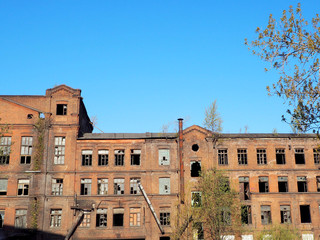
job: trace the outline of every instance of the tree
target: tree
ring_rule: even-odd
[[[319,25],[320,19],[318,14],[312,19],[311,24],[306,21],[302,15],[300,3],[295,10],[290,6],[288,11],[284,10],[281,18],[277,21],[270,14],[268,25],[264,30],[259,28],[256,29],[257,39],[249,43],[246,38],[245,43],[253,53],[261,58],[261,59],[271,63],[270,69],[264,69],[267,71],[272,68],[280,72],[280,79],[270,87],[266,86],[269,94],[274,94],[287,100],[289,105],[287,112],[290,116],[288,120],[283,114],[282,119],[287,122],[291,123],[298,131],[304,132],[312,130],[318,133],[320,126],[320,84],[319,80],[320,74],[320,64],[319,60],[320,50],[320,27]]]
[[[262,231],[258,237],[259,240],[284,240],[299,240],[302,238],[301,237],[298,230],[287,224],[283,224],[279,225],[274,225],[269,229]]]
[[[213,132],[221,132],[222,130],[222,120],[219,113],[217,111],[216,99],[205,111],[205,115],[204,126]]]
[[[203,170],[199,179],[197,190],[196,192],[192,192],[190,204],[179,206],[180,210],[177,218],[179,221],[172,235],[172,239],[185,239],[191,236],[202,239],[204,234],[205,239],[213,239],[211,240],[221,239],[222,236],[238,234],[241,229],[241,210],[239,197],[237,192],[231,188],[228,177],[222,171],[214,169],[209,170]]]

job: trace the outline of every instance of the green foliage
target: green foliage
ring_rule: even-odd
[[[205,111],[205,116],[204,123],[203,123],[206,128],[213,132],[221,132],[222,130],[222,120],[219,113],[218,114],[217,108],[216,99]]]
[[[33,148],[34,149],[33,158],[34,165],[33,166],[34,170],[40,170],[41,165],[44,157],[44,147],[45,149],[44,143],[45,131],[46,127],[46,123],[45,119],[39,118],[37,122],[36,122],[34,126],[36,134],[36,142]]]
[[[269,229],[267,229],[261,232],[258,237],[259,240],[270,240],[268,239],[277,240],[300,240],[301,238],[299,231],[291,226],[291,225],[286,224],[283,224],[279,225],[274,225]]]
[[[37,229],[38,225],[38,221],[39,209],[39,204],[36,198],[32,201],[31,206],[31,228],[33,229]]]
[[[1,140],[1,139],[5,134],[9,132],[9,125],[7,124],[1,124],[0,127],[0,142]],[[9,155],[11,151],[11,148],[3,147],[4,146],[0,147],[0,158],[3,157],[5,157]],[[11,145],[13,144],[11,141]],[[1,122],[1,117],[0,120]]]
[[[287,99],[289,106],[287,112],[290,116],[289,121],[298,131],[305,132],[311,130],[318,132],[320,125],[320,101],[319,94],[320,86],[319,82],[320,66],[319,58],[320,52],[320,19],[318,14],[312,19],[311,23],[307,22],[302,15],[300,3],[295,10],[290,6],[288,11],[284,10],[281,18],[277,22],[271,14],[266,29],[256,28],[257,39],[249,43],[246,39],[245,41],[252,53],[258,56],[262,59],[271,63],[270,68],[276,69],[280,74],[279,80],[270,87],[266,86],[269,94],[273,93],[278,96]],[[283,120],[287,121],[283,114]]]

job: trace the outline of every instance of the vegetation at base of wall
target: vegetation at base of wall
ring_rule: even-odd
[[[42,118],[39,118],[37,122],[36,122],[34,126],[36,134],[36,140],[33,149],[33,162],[34,162],[33,166],[33,170],[40,170],[42,162],[43,162],[44,154],[44,141],[46,125],[46,120]]]
[[[36,198],[32,201],[31,206],[31,228],[33,229],[37,229],[38,225],[38,221],[39,209],[39,204]]]
[[[301,238],[301,236],[298,230],[298,229],[292,227],[291,225],[287,224],[280,224],[278,225],[273,225],[268,229],[263,230],[257,237],[257,240],[282,240],[300,240]]]

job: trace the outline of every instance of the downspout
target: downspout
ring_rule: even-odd
[[[184,169],[183,152],[183,119],[181,118],[178,119],[179,123],[179,139],[178,143],[179,147],[179,154],[180,172],[180,198],[181,204],[184,204],[185,197],[184,186]]]

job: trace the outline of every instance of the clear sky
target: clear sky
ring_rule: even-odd
[[[169,125],[169,131],[176,131],[176,119],[180,117],[185,118],[185,128],[194,124],[202,125],[205,109],[216,99],[223,122],[223,133],[238,133],[248,127],[248,133],[267,133],[276,128],[278,132],[291,132],[291,127],[281,121],[281,115],[285,113],[287,107],[283,99],[268,96],[265,87],[277,80],[278,74],[274,72],[264,72],[264,67],[269,66],[256,56],[252,55],[244,44],[244,38],[254,40],[256,27],[266,26],[270,12],[277,18],[290,4],[296,6],[299,1],[279,0],[258,1],[254,0],[204,1],[186,0],[182,1],[162,0],[141,1],[137,0],[67,1],[63,0],[45,1],[46,0],[0,1],[0,95],[44,95],[46,89],[61,84],[82,89],[82,95],[90,117],[96,116],[99,128],[106,132],[161,132],[164,125]],[[304,0],[302,4],[303,15],[309,20],[320,11],[320,0]]]

